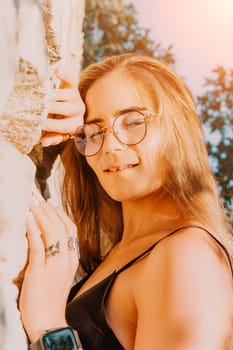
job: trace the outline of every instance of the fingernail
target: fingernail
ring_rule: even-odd
[[[38,207],[39,205],[40,204],[38,199],[33,195],[32,195],[30,204],[35,207]]]
[[[35,196],[35,198],[36,198],[40,201],[44,201],[44,199],[40,192],[36,189],[33,191],[33,196]]]
[[[53,199],[49,198],[48,197],[47,202],[53,205],[56,205]]]
[[[52,144],[51,140],[45,139],[46,140],[41,140],[41,143],[43,147],[47,147],[51,145],[52,145]]]
[[[63,140],[63,136],[58,136],[54,137],[51,137],[47,139],[43,139],[41,142],[43,147],[47,147],[52,145],[56,145],[62,142]]]
[[[57,74],[62,76],[63,74],[64,76],[64,69],[60,64],[59,66],[56,70],[56,72]]]
[[[49,94],[48,99],[53,101],[56,100],[56,92],[55,91],[51,91]]]
[[[59,207],[59,205],[54,199],[50,198],[46,200],[48,201],[47,202],[53,206],[58,207]]]
[[[45,201],[41,194],[40,195],[39,191],[35,191],[32,193],[31,202],[32,206],[34,206],[38,207],[41,203]]]
[[[30,212],[29,212],[27,216],[28,223],[29,222],[35,222],[33,214]]]

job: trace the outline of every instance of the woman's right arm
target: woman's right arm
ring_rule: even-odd
[[[85,112],[85,105],[80,96],[77,86],[76,82],[73,80],[72,73],[65,70],[60,67],[57,71],[57,75],[61,82],[61,88],[52,90],[49,101],[49,114],[43,126],[43,135],[41,139],[42,145],[45,147],[58,144],[68,139],[69,135],[73,135],[78,127],[83,124],[83,116]],[[57,115],[59,118],[53,117]]]

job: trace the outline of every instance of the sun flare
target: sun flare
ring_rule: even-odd
[[[207,1],[209,9],[214,9],[217,15],[221,15],[222,13],[227,14],[231,16],[232,19],[233,15],[233,0],[209,0]]]

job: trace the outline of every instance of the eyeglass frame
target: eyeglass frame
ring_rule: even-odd
[[[74,140],[75,147],[79,154],[85,157],[90,157],[94,156],[99,153],[103,146],[104,142],[104,137],[107,133],[104,131],[109,130],[114,136],[121,144],[129,146],[133,146],[138,144],[143,141],[147,133],[147,119],[153,118],[155,117],[159,117],[159,115],[146,108],[130,108],[128,109],[123,111],[118,115],[115,118],[111,126],[100,128],[100,131],[102,138],[101,146],[100,147],[96,153],[90,155],[86,155],[80,152],[76,144],[75,139],[76,134],[79,129],[84,127],[85,125],[94,124],[99,127],[99,126],[96,122],[85,123],[79,127],[78,128],[74,134],[69,137]],[[114,129],[114,125],[117,119],[128,112],[136,112],[140,113],[143,117],[145,121],[145,131],[144,135],[138,142],[129,144],[125,142],[122,141],[117,135]]]

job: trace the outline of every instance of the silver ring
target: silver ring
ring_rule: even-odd
[[[54,256],[60,252],[60,241],[57,241],[56,244],[53,244],[45,248],[45,251],[46,257]]]
[[[70,251],[74,251],[78,250],[78,239],[75,237],[68,237],[67,242],[69,252]]]

